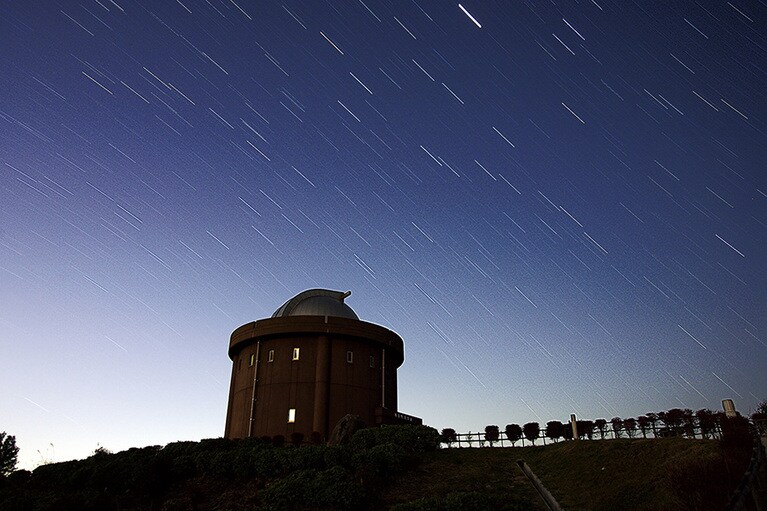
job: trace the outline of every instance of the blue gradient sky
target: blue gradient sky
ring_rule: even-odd
[[[365,320],[386,325],[406,339],[406,360],[399,372],[400,408],[434,426],[476,431],[489,424],[585,417],[632,416],[673,407],[716,408],[727,397],[745,412],[767,396],[767,188],[766,159],[767,7],[763,2],[468,2],[462,5],[478,24],[453,2],[300,2],[99,0],[71,2],[3,2],[0,6],[0,342],[2,350],[0,429],[16,435],[23,467],[88,455],[99,444],[113,450],[223,434],[229,375],[228,336],[240,324],[270,315],[281,303],[303,289],[318,287],[354,291],[347,302]]]

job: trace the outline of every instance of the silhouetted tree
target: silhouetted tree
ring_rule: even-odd
[[[14,435],[7,435],[5,431],[0,434],[0,476],[6,476],[15,470],[17,463],[17,458],[19,449],[16,445],[16,440]]]
[[[651,412],[649,412],[645,414],[647,418],[651,427],[654,436],[657,437],[657,423],[659,419],[657,413]]]
[[[763,415],[767,416],[767,399],[765,399],[757,405],[757,407],[754,413],[759,413]]]
[[[547,437],[555,441],[563,436],[564,425],[559,421],[551,421],[546,424],[546,431],[545,433]]]
[[[629,438],[633,438],[636,433],[637,423],[636,419],[632,418],[628,418],[623,420],[623,427],[627,434]]]
[[[647,432],[650,428],[650,420],[646,415],[642,415],[637,418],[637,425],[643,436],[643,438],[647,438]]]
[[[757,405],[755,412],[751,414],[751,419],[761,435],[767,433],[767,399]]]
[[[310,436],[310,442],[314,445],[319,445],[323,443],[323,438],[321,433],[317,431],[313,431]]]
[[[684,420],[684,411],[677,408],[666,411],[663,420],[667,427],[673,431],[678,432],[680,431],[682,424]]]
[[[447,443],[448,447],[451,447],[452,443],[456,441],[457,437],[456,432],[453,428],[445,428],[441,430],[441,435],[444,442]]]
[[[692,410],[688,408],[683,410],[683,420],[682,427],[685,435],[691,438],[695,438],[695,427],[696,425],[695,416]]]
[[[499,427],[496,425],[489,425],[485,427],[484,439],[490,442],[491,448],[495,442],[499,440]]]
[[[605,419],[599,418],[601,419],[596,419],[594,422],[595,427],[596,427],[600,434],[601,439],[605,439],[604,438],[607,422]]]
[[[282,435],[276,435],[271,438],[272,445],[275,447],[280,447],[284,446],[285,442],[285,437]]]
[[[664,411],[660,411],[662,412],[658,412],[657,415],[658,421],[663,423],[667,428],[666,419],[666,412]]]
[[[564,423],[563,421],[563,439],[567,441],[573,439],[573,434],[571,425],[569,421],[565,421]]]
[[[709,436],[713,436],[713,433],[716,427],[715,417],[714,412],[708,409],[699,409],[695,414],[701,433],[702,438],[708,438]]]
[[[578,437],[578,439],[582,439],[585,435],[584,426],[584,421],[580,420],[576,420],[576,429]],[[572,428],[572,426],[570,423],[570,427]]]
[[[620,438],[620,432],[623,426],[623,422],[621,418],[617,417],[613,417],[610,421],[614,435],[614,438]]]
[[[508,440],[512,442],[512,445],[522,437],[523,432],[521,427],[517,424],[508,424],[505,428],[505,435],[507,436]]]
[[[716,425],[715,427],[715,431],[719,436],[720,439],[723,435],[723,422],[727,419],[726,414],[722,411],[718,411],[714,413],[714,420]]]
[[[523,427],[523,432],[526,439],[530,441],[535,445],[535,440],[539,437],[540,431],[540,425],[536,422],[526,423]]]
[[[585,420],[584,423],[584,427],[586,436],[590,441],[591,439],[592,441],[594,432],[595,426],[594,422],[590,420]]]

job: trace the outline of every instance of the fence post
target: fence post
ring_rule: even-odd
[[[550,511],[562,511],[561,507],[559,506],[557,502],[548,490],[543,485],[541,482],[523,460],[520,459],[516,462],[525,475],[533,485],[543,500]]]

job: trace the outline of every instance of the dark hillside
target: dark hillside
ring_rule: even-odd
[[[395,426],[357,431],[349,446],[306,445],[278,447],[260,440],[234,440],[216,439],[131,449],[114,454],[99,452],[87,459],[40,466],[32,472],[19,471],[0,481],[0,511],[137,510],[331,510],[383,509],[414,510],[505,510],[542,509],[541,502],[516,465],[515,459],[523,458],[566,510],[685,509],[686,502],[703,502],[702,507],[688,509],[722,509],[718,503],[735,485],[746,466],[721,457],[719,441],[675,438],[652,440],[569,441],[543,447],[440,449],[437,431],[423,426]]]
[[[383,494],[383,500],[391,505],[421,499],[437,504],[446,495],[458,492],[479,492],[500,507],[489,507],[481,509],[500,509],[503,502],[528,501],[533,503],[533,509],[545,509],[541,500],[515,463],[517,459],[524,459],[565,510],[648,510],[675,509],[723,509],[729,494],[746,468],[742,463],[728,471],[720,452],[718,440],[664,439],[628,439],[597,441],[563,442],[542,447],[462,449],[444,449],[426,456],[422,464],[388,487]],[[688,503],[697,501],[700,494],[709,499],[699,507],[686,507]],[[397,509],[441,509],[437,508],[401,506]],[[706,469],[715,467],[715,473],[708,479]]]

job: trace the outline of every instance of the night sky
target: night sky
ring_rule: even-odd
[[[718,408],[726,397],[745,413],[767,396],[767,30],[766,2],[478,1],[446,2],[179,0],[96,0],[71,2],[5,1],[0,8],[0,429],[16,435],[23,467],[88,455],[99,445],[112,450],[223,435],[231,363],[226,353],[230,332],[241,324],[271,315],[286,299],[315,286],[354,293],[346,300],[361,319],[390,327],[405,339],[406,361],[399,371],[399,408],[433,426],[478,431],[488,424],[590,418],[628,417],[675,407]]]

